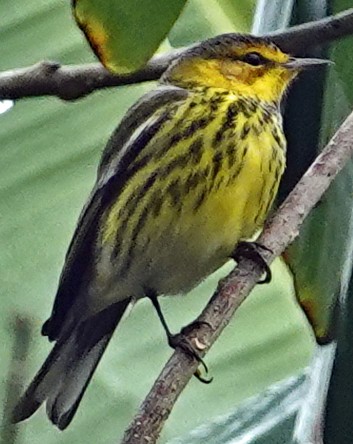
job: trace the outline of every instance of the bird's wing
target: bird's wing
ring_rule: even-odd
[[[112,135],[104,151],[98,169],[97,180],[86,205],[82,211],[67,253],[56,296],[51,316],[43,325],[42,334],[48,336],[51,341],[57,339],[60,335],[68,313],[79,293],[83,278],[92,263],[92,249],[96,236],[100,216],[112,199],[116,198],[125,182],[125,174],[129,165],[137,156],[152,137],[162,122],[169,118],[168,113],[158,112],[164,107],[175,104],[186,99],[188,92],[180,88],[169,86],[160,86],[156,89],[146,94],[134,105],[130,109]]]

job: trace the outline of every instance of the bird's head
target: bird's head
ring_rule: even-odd
[[[189,89],[197,87],[212,87],[225,89],[239,94],[257,98],[260,100],[278,103],[290,83],[302,69],[312,66],[327,63],[327,60],[294,58],[280,50],[276,45],[266,38],[237,34],[225,34],[202,42],[190,48],[172,63],[162,78],[162,82],[169,83]]]

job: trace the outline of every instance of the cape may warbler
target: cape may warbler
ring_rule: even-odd
[[[262,226],[275,197],[285,165],[286,142],[282,129],[280,101],[289,84],[303,67],[320,64],[321,60],[291,58],[267,39],[243,35],[230,34],[217,37],[195,45],[170,64],[155,90],[144,95],[128,112],[109,140],[99,165],[97,181],[81,215],[67,254],[51,316],[43,327],[43,334],[56,343],[52,351],[15,409],[14,420],[20,421],[30,416],[45,402],[49,419],[61,429],[68,426],[109,341],[130,301],[149,296],[157,310],[172,346],[178,344],[166,325],[157,300],[158,295],[185,293],[226,262],[233,254],[237,245],[252,236]]]

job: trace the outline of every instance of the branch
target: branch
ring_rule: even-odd
[[[137,72],[125,75],[114,75],[108,71],[99,63],[80,65],[71,65],[63,66],[59,63],[50,61],[46,61],[40,62],[30,67],[16,69],[0,73],[0,99],[7,99],[14,100],[27,97],[40,96],[56,96],[64,100],[74,100],[85,96],[96,90],[104,88],[131,84],[158,79],[162,74],[169,64],[180,52],[176,50],[163,55],[153,57],[146,65],[146,66]]]
[[[11,70],[0,73],[0,99],[10,99],[14,100],[27,97],[40,96],[56,96],[64,100],[74,100],[85,96],[99,89],[124,85],[159,79],[172,60],[184,50],[180,49],[161,55],[153,57],[143,69],[127,75],[114,75],[110,73],[99,63],[94,64],[62,66],[60,63],[44,61],[29,67]],[[297,26],[283,31],[271,33],[267,35],[285,51],[293,54],[300,55],[309,47],[324,44],[345,36],[353,34],[353,8],[331,17]]]
[[[353,34],[353,7],[338,14],[323,19],[302,24],[283,30],[278,30],[266,35],[284,51],[296,55],[305,54],[308,48],[316,46],[321,46],[333,41]]]
[[[272,251],[264,254],[266,260],[270,263],[285,250],[288,246],[298,235],[300,226],[311,210],[315,206],[336,176],[342,169],[353,154],[353,112],[352,112],[285,201],[277,212],[267,224],[259,240],[261,244],[265,245]],[[188,357],[180,351],[176,350],[165,366],[148,395],[142,404],[139,411],[126,431],[122,443],[127,444],[156,443],[162,428],[179,396],[197,368],[198,363]],[[202,356],[208,351],[231,319],[236,311],[252,290],[260,278],[261,270],[256,264],[244,259],[239,261],[238,267],[220,282],[216,291],[202,313],[197,320],[209,323],[212,329],[204,324],[197,330],[190,331],[187,337]]]

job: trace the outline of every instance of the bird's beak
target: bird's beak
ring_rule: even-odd
[[[281,65],[289,69],[297,70],[304,69],[321,66],[328,65],[332,65],[335,63],[331,61],[326,59],[308,58],[291,58],[286,62]]]

